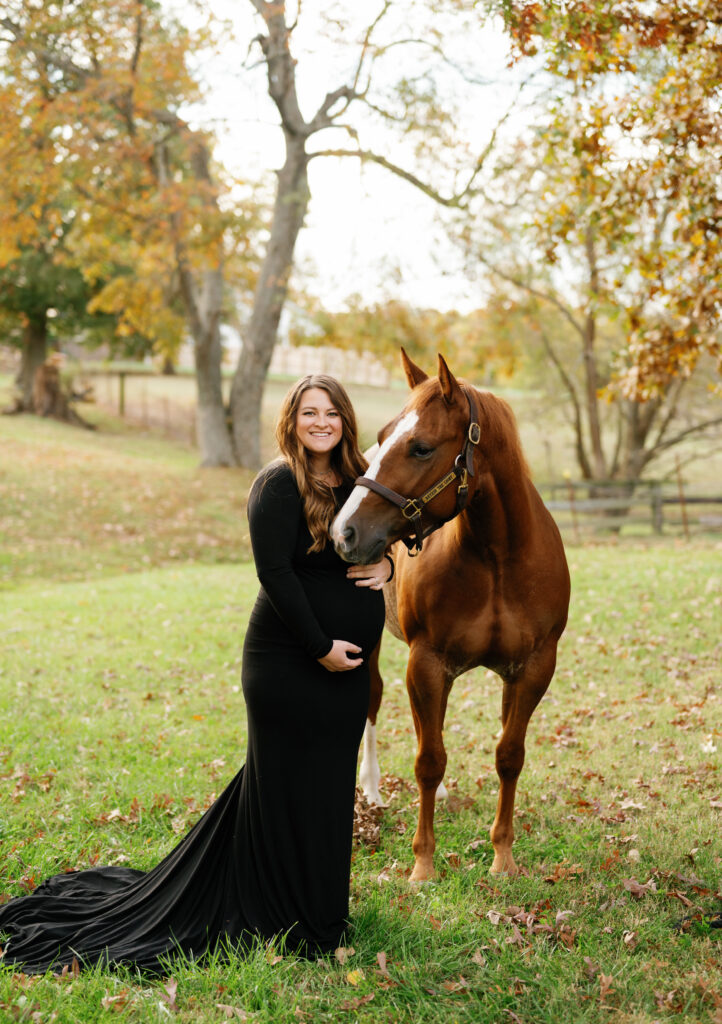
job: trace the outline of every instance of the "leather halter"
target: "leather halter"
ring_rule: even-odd
[[[468,498],[468,476],[474,476],[473,459],[473,449],[480,442],[481,432],[479,423],[475,420],[471,399],[465,387],[461,386],[469,405],[469,422],[461,452],[456,458],[452,469],[434,485],[418,498],[407,498],[373,479],[362,476],[356,479],[355,485],[365,487],[399,507],[405,518],[410,521],[415,530],[415,536],[401,538],[408,549],[411,558],[420,553],[424,539],[447,522],[459,515],[465,509]],[[422,515],[426,504],[458,479],[456,510],[453,515],[430,526],[422,529]]]

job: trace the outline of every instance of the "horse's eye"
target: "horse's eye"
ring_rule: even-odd
[[[434,449],[430,446],[425,444],[418,443],[412,446],[410,454],[415,458],[423,460],[428,458],[434,453]]]

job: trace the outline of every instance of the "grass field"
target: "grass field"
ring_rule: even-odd
[[[446,723],[450,800],[437,810],[437,881],[413,890],[408,884],[415,813],[412,727],[403,683],[404,647],[385,640],[382,665],[387,683],[379,747],[388,806],[381,817],[378,847],[355,846],[351,927],[346,952],[310,965],[273,948],[204,969],[176,963],[168,979],[148,980],[121,971],[35,979],[0,971],[0,1021],[75,1022],[106,1021],[252,1022],[379,1021],[651,1024],[656,1021],[722,1022],[721,932],[698,920],[680,933],[672,927],[682,916],[720,908],[722,798],[719,669],[722,646],[722,543],[698,542],[574,546],[570,551],[574,600],[553,685],[532,721],[517,805],[515,854],[524,871],[517,879],[491,878],[488,830],[495,807],[494,738],[499,726],[499,683],[491,673],[475,670],[455,683]],[[189,448],[140,435],[107,418],[105,433],[85,433],[27,417],[0,420],[0,775],[0,874],[6,896],[27,892],[47,874],[96,862],[153,866],[231,778],[244,757],[245,721],[239,674],[242,637],[257,585],[248,557],[244,504],[250,476],[242,471],[199,471]]]

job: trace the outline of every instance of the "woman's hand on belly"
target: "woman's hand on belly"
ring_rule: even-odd
[[[376,563],[364,565],[353,565],[348,569],[346,574],[348,578],[354,581],[357,587],[368,587],[374,590],[381,590],[386,582],[390,579],[393,573],[392,564],[389,557],[384,556],[382,560]]]
[[[334,640],[331,650],[323,657],[318,659],[319,663],[330,672],[341,672],[356,668],[363,663],[363,659],[359,657],[354,659],[353,654],[360,654],[361,648],[354,644],[343,640]]]

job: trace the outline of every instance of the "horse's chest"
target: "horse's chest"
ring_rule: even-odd
[[[402,614],[401,626],[409,641],[422,642],[432,647],[454,676],[475,666],[483,665],[503,674],[516,671],[534,649],[536,632],[533,623],[523,606],[506,598],[502,590],[490,580],[480,587],[478,578],[475,589],[460,585],[451,593],[441,595],[420,588],[415,599]]]

